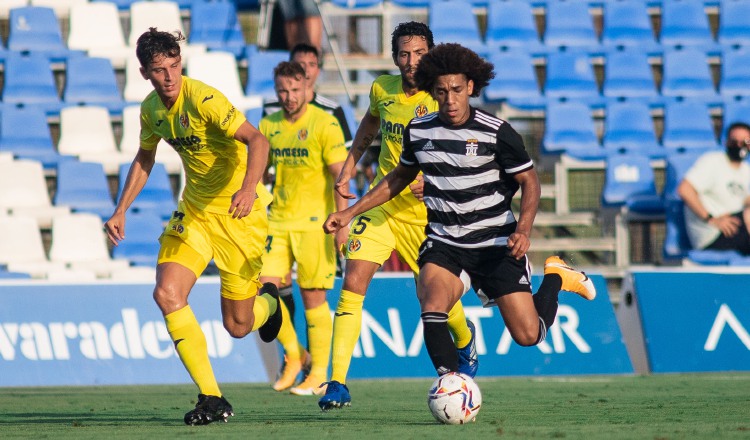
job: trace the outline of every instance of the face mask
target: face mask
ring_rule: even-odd
[[[747,147],[736,142],[728,141],[726,148],[726,152],[730,160],[731,161],[738,162],[744,160],[746,157],[748,152]]]

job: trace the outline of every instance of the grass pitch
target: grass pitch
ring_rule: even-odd
[[[184,426],[182,415],[195,404],[197,392],[194,386],[162,386],[11,388],[0,389],[0,438],[158,438],[339,439],[432,439],[483,438],[521,439],[538,438],[601,439],[691,439],[750,438],[750,373],[726,374],[665,375],[638,377],[490,378],[480,377],[477,381],[483,393],[483,404],[476,423],[460,426],[437,425],[427,408],[426,395],[431,379],[405,380],[350,381],[353,407],[323,413],[318,409],[316,397],[300,397],[273,391],[268,384],[228,384],[221,387],[237,414],[227,422],[198,427]]]

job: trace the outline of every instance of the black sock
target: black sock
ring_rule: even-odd
[[[280,299],[283,301],[289,312],[291,320],[293,323],[295,311],[295,306],[294,299],[292,293],[292,284],[280,287],[279,292]]]
[[[446,373],[458,371],[458,357],[455,346],[451,337],[447,322],[448,318],[448,314],[439,312],[422,312],[421,319],[423,324],[425,344],[429,355],[438,375],[442,375]]]
[[[538,314],[544,324],[547,328],[551,327],[554,322],[557,313],[558,305],[558,298],[559,292],[562,286],[562,278],[557,274],[548,274],[544,276],[542,283],[537,292],[533,297],[534,304]]]

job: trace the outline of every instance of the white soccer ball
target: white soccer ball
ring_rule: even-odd
[[[474,421],[480,409],[482,400],[480,389],[471,377],[461,373],[451,372],[440,377],[433,382],[428,393],[428,405],[433,416],[440,422],[446,424],[462,424]]]

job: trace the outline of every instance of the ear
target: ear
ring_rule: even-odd
[[[473,94],[474,84],[473,80],[469,79],[467,82],[467,91],[469,96],[472,96]]]

